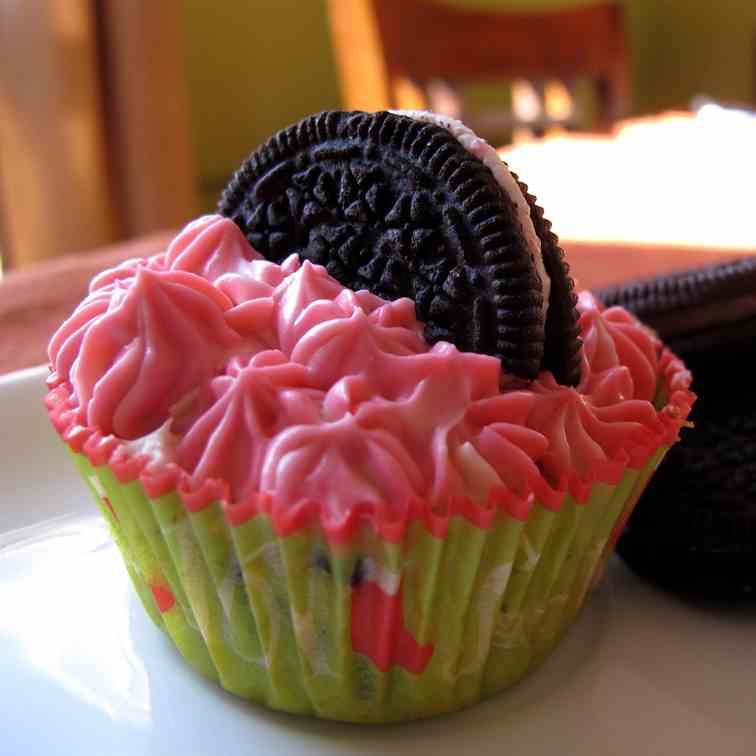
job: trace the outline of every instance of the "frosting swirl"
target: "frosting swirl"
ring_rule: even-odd
[[[223,294],[203,279],[190,273],[154,270],[141,265],[131,279],[119,279],[93,292],[55,334],[49,349],[50,360],[59,378],[71,381],[83,421],[105,433],[131,440],[153,431],[167,420],[170,407],[212,378],[223,362],[226,352],[242,340],[226,323],[223,314],[232,304]]]
[[[659,356],[661,349],[661,343],[651,330],[644,327],[627,311],[619,307],[605,308],[588,292],[581,292],[578,305],[580,316],[579,324],[583,343],[584,368],[580,391],[590,396],[595,404],[607,404],[629,399],[652,400],[656,392]]]
[[[165,254],[165,265],[174,270],[181,270],[197,274],[209,280],[214,281],[227,274],[244,274],[251,262],[264,259],[247,242],[239,229],[231,220],[215,215],[205,215],[191,222],[185,228],[170,244]]]
[[[322,393],[310,388],[308,372],[303,366],[289,362],[281,352],[266,351],[258,353],[245,366],[241,360],[235,360],[228,366],[227,374],[211,379],[209,406],[190,423],[178,446],[176,460],[198,482],[210,478],[222,478],[227,481],[236,498],[243,499],[256,491],[267,447],[284,430],[290,426],[317,423]]]

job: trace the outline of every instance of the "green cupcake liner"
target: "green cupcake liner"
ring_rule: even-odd
[[[638,470],[626,469],[617,485],[595,484],[584,503],[567,496],[557,512],[536,501],[524,523],[499,509],[489,529],[481,528],[461,516],[452,517],[445,537],[433,536],[422,521],[413,521],[398,544],[385,541],[367,525],[347,544],[331,544],[317,527],[278,536],[268,515],[258,514],[239,525],[230,525],[219,502],[189,512],[175,491],[150,499],[140,482],[120,483],[108,465],[94,467],[84,454],[71,453],[108,523],[134,585],[150,617],[193,667],[234,694],[274,709],[351,722],[390,722],[426,717],[466,707],[515,683],[548,654],[578,613],[607,556],[612,530],[634,504],[664,452],[662,447]]]

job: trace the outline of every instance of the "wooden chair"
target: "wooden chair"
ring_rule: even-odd
[[[452,92],[459,83],[492,79],[535,81],[537,93],[545,80],[558,80],[571,87],[579,77],[591,80],[595,93],[595,129],[605,129],[628,112],[628,51],[625,43],[622,7],[611,1],[583,8],[531,13],[488,12],[459,9],[428,0],[329,0],[330,19],[346,109],[368,110],[391,108],[434,108],[432,93],[441,101],[441,110],[459,117]]]

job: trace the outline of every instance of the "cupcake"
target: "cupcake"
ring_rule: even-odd
[[[219,213],[190,223],[160,256],[127,262],[94,278],[88,296],[50,341],[49,414],[106,518],[144,608],[192,666],[239,696],[275,709],[352,722],[391,722],[427,717],[463,708],[514,683],[546,656],[581,609],[624,523],[691,409],[690,374],[648,329],[620,307],[605,309],[587,292],[576,299],[562,252],[539,207],[488,145],[459,124],[427,114],[319,113],[279,133],[245,161],[222,196]]]

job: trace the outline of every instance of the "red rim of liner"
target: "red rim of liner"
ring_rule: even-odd
[[[147,455],[134,455],[125,443],[113,436],[104,436],[96,429],[81,425],[72,401],[73,391],[70,383],[49,381],[50,389],[44,400],[55,429],[72,451],[84,455],[94,467],[108,465],[121,483],[140,482],[148,496],[153,499],[176,491],[188,511],[196,512],[215,502],[219,503],[229,524],[236,527],[261,514],[268,516],[280,537],[319,525],[329,543],[345,543],[366,524],[385,540],[394,543],[401,541],[411,523],[419,520],[431,535],[443,539],[453,517],[462,517],[476,527],[486,530],[491,528],[499,512],[525,522],[535,502],[557,513],[568,491],[580,505],[586,502],[595,483],[616,485],[626,469],[640,469],[659,446],[670,446],[676,441],[696,398],[690,389],[691,375],[681,360],[665,348],[659,362],[659,372],[668,403],[656,413],[661,429],[659,433],[649,433],[648,442],[642,445],[632,444],[619,450],[615,457],[595,465],[582,480],[575,474],[565,477],[554,488],[542,475],[528,481],[526,492],[515,492],[504,485],[493,487],[486,502],[480,503],[465,496],[453,496],[441,506],[414,496],[401,505],[368,502],[356,505],[337,520],[315,501],[303,500],[293,505],[277,505],[270,494],[257,493],[238,503],[231,503],[227,483],[216,478],[194,483],[191,475],[174,463],[154,464]]]

